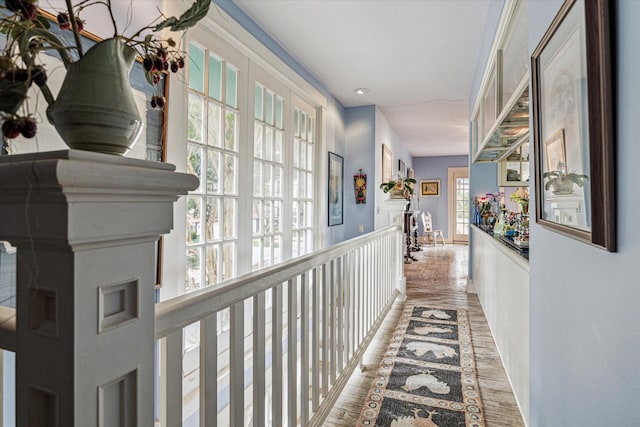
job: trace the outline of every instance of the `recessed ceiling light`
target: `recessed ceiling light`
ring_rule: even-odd
[[[370,89],[366,88],[358,88],[354,90],[355,93],[359,95],[363,95],[369,92]]]

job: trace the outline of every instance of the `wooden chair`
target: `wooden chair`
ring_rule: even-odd
[[[427,237],[427,240],[430,236],[433,247],[436,246],[438,236],[439,237],[443,246],[446,246],[446,243],[443,234],[442,230],[434,230],[432,224],[433,224],[431,215],[429,211],[425,212],[422,212],[423,230],[423,236]]]

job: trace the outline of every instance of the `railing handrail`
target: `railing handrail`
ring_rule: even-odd
[[[175,297],[157,304],[155,308],[155,339],[163,338],[172,332],[187,326],[225,308],[258,294],[263,291],[284,282],[290,278],[319,267],[341,255],[370,243],[384,235],[401,229],[401,225],[394,225],[331,246],[259,271],[253,272],[231,279],[213,287],[205,288]]]

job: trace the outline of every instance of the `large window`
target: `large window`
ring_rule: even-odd
[[[238,137],[239,121],[239,107],[237,81],[237,68],[232,64],[192,42],[190,46],[187,141],[187,170],[200,178],[200,187],[187,196],[186,221],[187,262],[186,267],[185,290],[189,291],[218,283],[236,275],[236,266],[238,231],[238,194],[239,174],[238,167],[240,148]]]
[[[284,114],[285,102],[283,97],[259,83],[255,83],[254,98],[254,140],[252,228],[253,232],[252,247],[252,270],[256,270],[282,261],[283,257],[284,230],[283,225],[283,208],[284,196],[283,192],[285,136],[284,127]]]
[[[293,117],[293,167],[292,190],[292,256],[298,256],[313,251],[313,186],[314,182],[313,178],[315,114],[295,107]]]

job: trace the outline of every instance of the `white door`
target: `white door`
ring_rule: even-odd
[[[453,243],[468,243],[469,227],[469,206],[470,201],[469,190],[469,177],[468,168],[448,168],[448,180],[449,222],[449,230],[448,234],[450,239]]]

